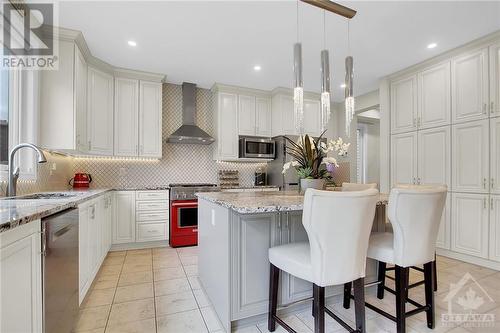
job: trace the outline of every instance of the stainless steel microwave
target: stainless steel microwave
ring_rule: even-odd
[[[275,142],[273,139],[253,137],[240,137],[239,142],[239,158],[251,158],[274,159],[275,157]]]

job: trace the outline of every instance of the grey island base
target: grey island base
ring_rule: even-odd
[[[279,192],[235,193],[219,192],[217,193],[199,193],[198,214],[199,276],[200,281],[220,320],[228,333],[233,328],[262,321],[267,318],[269,290],[269,272],[268,249],[273,246],[294,242],[308,241],[307,235],[302,224],[302,212],[303,196],[295,192]],[[297,304],[293,303],[312,297],[312,284],[284,273],[281,274],[279,304],[289,311],[311,305],[310,301]],[[374,221],[373,231],[385,231],[385,211],[387,196],[381,194]],[[376,262],[368,260],[365,283],[376,282]],[[327,288],[326,295],[330,298],[343,292],[343,285]],[[345,260],[349,260],[348,253]]]

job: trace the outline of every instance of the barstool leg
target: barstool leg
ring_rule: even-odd
[[[276,322],[275,318],[277,309],[277,303],[279,284],[279,268],[270,263],[270,274],[269,295],[269,299],[268,322],[268,329],[270,332],[274,332],[276,328]]]
[[[435,325],[435,315],[434,298],[435,274],[434,270],[435,264],[435,260],[434,262],[430,262],[424,265],[425,292],[425,299],[426,305],[429,309],[426,311],[427,323],[428,328],[434,329]]]
[[[396,319],[397,333],[406,333],[406,307],[405,309],[407,290],[407,277],[409,268],[406,268],[397,266],[395,267],[396,299]]]
[[[312,316],[315,317],[317,312],[316,305],[315,301],[314,301],[317,297],[317,289],[315,288],[313,288],[313,294],[312,311]]]
[[[344,284],[344,291],[343,302],[343,306],[345,309],[349,309],[350,308],[351,290],[352,286],[352,282],[349,282]]]
[[[384,298],[386,271],[386,263],[384,262],[379,261],[378,266],[378,281],[379,283],[377,287],[377,297],[378,299],[382,299]]]
[[[320,287],[314,284],[313,286],[314,290],[313,292],[314,298],[313,303],[314,303],[313,307],[315,308],[314,327],[314,333],[325,333],[325,308],[324,287]]]
[[[437,264],[436,255],[435,253],[435,258],[433,263],[433,267],[434,283],[434,291],[437,291],[438,287],[437,282]]]
[[[356,330],[361,333],[366,333],[365,311],[365,307],[364,278],[361,278],[354,281],[354,292],[355,314]]]

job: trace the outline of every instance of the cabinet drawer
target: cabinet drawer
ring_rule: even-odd
[[[136,211],[149,211],[168,210],[169,208],[169,202],[167,201],[137,201],[136,204]]]
[[[136,212],[136,221],[138,222],[145,221],[164,220],[168,220],[169,218],[169,212],[168,210],[164,210],[162,211],[140,211]]]
[[[136,194],[136,200],[163,200],[168,201],[169,196],[168,191],[137,191]]]
[[[152,223],[150,224],[137,224],[137,230],[136,241],[139,242],[143,241],[162,240],[167,240],[167,233],[168,223]]]

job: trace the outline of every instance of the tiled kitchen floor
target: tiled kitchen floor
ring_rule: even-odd
[[[222,332],[222,327],[199,284],[197,276],[197,247],[175,249],[163,248],[114,252],[109,253],[92,287],[82,305],[75,332],[101,333],[183,333]],[[436,297],[436,327],[433,331],[426,328],[425,313],[409,318],[407,325],[409,333],[433,332],[440,333],[500,332],[500,272],[487,269],[442,257],[438,257],[438,275],[439,287]],[[457,283],[467,271],[489,295],[481,295],[484,302],[475,312],[495,314],[496,324],[492,327],[443,326],[440,315],[448,310],[448,305],[445,299],[449,292],[451,283]],[[395,332],[395,323],[367,309],[367,333]],[[299,332],[313,332],[313,319],[309,309],[285,318],[286,322]],[[367,301],[377,305],[387,311],[394,313],[394,297],[387,292],[383,301],[377,300],[372,286],[366,290]],[[340,298],[330,307],[352,325],[354,320],[353,305],[349,311],[342,308]],[[267,322],[259,325],[238,329],[237,333],[258,333],[267,332]],[[346,331],[326,315],[327,332],[344,332]],[[419,287],[410,291],[410,296],[417,301],[423,301],[423,288]],[[469,280],[456,297],[466,296],[467,286],[472,286],[475,281]],[[421,273],[412,271],[411,281],[421,280]],[[278,326],[277,332],[281,333],[286,332]],[[388,285],[394,285],[388,278]]]

